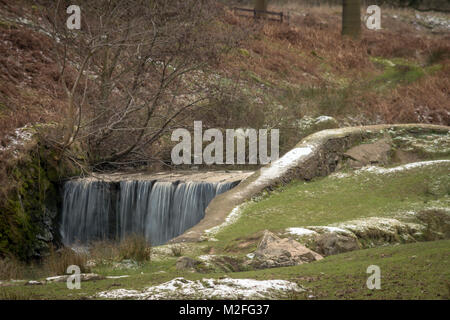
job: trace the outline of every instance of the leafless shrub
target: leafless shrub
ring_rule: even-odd
[[[178,245],[174,245],[170,247],[171,251],[173,255],[173,256],[178,257],[182,256],[183,250],[182,246]]]
[[[7,257],[9,258],[0,259],[0,279],[4,280],[17,279],[22,279],[24,276],[25,271],[25,267],[23,263],[13,257]]]
[[[126,238],[120,242],[118,249],[119,249],[119,255],[121,259],[131,259],[138,262],[150,261],[151,247],[145,238],[145,237],[137,235],[131,235]]]
[[[217,20],[224,8],[211,0],[179,0],[169,1],[159,0],[91,1],[85,0],[79,2],[82,12],[82,26],[80,31],[67,30],[65,9],[70,5],[70,1],[41,1],[46,10],[43,14],[52,28],[53,37],[61,42],[55,48],[58,56],[60,80],[65,89],[68,104],[65,121],[46,137],[63,154],[80,163],[87,159],[89,164],[96,165],[114,164],[148,158],[152,150],[151,146],[164,134],[170,130],[173,123],[183,118],[189,111],[201,105],[211,93],[204,89],[206,67],[217,62],[224,51],[234,46],[239,37],[232,33],[229,26]],[[75,146],[85,151],[83,156],[70,150]],[[187,77],[195,71],[199,71],[195,77]]]

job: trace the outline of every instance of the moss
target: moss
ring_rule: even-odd
[[[53,241],[52,228],[58,205],[58,184],[61,178],[67,176],[75,171],[71,167],[55,160],[52,156],[52,151],[44,146],[37,144],[16,162],[14,166],[7,169],[10,179],[6,182],[11,184],[6,199],[0,202],[0,256],[13,255],[22,260],[27,260],[37,257],[47,251],[49,243]]]

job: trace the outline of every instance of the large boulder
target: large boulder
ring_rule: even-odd
[[[283,239],[266,230],[258,247],[254,254],[254,258],[252,264],[253,267],[258,268],[267,268],[289,266],[302,264],[322,259],[323,257],[319,254],[309,249],[292,239],[283,238]]]
[[[382,139],[372,143],[362,144],[354,147],[348,150],[344,155],[345,157],[349,159],[348,162],[351,167],[361,167],[373,164],[384,165],[388,164],[392,147],[388,139]]]
[[[316,240],[317,251],[326,256],[361,249],[361,245],[358,240],[357,237],[351,234],[340,234],[333,232],[322,233]]]
[[[200,264],[200,262],[192,258],[185,256],[183,256],[179,258],[176,263],[176,269],[179,270],[194,270],[195,272],[195,268]]]

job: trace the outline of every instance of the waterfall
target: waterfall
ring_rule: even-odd
[[[166,182],[142,180],[124,181],[117,183],[112,183],[95,180],[76,180],[67,182],[63,185],[63,200],[60,230],[64,245],[79,244],[86,244],[90,241],[112,239],[124,239],[127,235],[134,234],[143,235],[153,245],[163,244],[197,224],[204,216],[206,208],[214,197],[234,187],[240,181],[219,183],[195,182]]]
[[[68,244],[76,242],[84,243],[88,241],[107,239],[109,231],[109,214],[111,210],[111,192],[109,184],[99,181],[69,181],[64,184],[63,191],[63,201],[61,229],[61,234],[64,244]]]

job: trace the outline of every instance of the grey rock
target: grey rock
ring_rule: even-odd
[[[318,238],[316,242],[317,247],[317,251],[326,256],[361,249],[361,246],[358,240],[354,235],[346,234],[340,234],[332,232],[321,234]]]
[[[176,263],[176,269],[179,270],[190,270],[195,269],[195,268],[200,262],[192,258],[185,256],[183,256],[178,259]]]
[[[349,166],[357,168],[372,164],[377,164],[384,165],[388,164],[390,156],[391,146],[388,139],[382,139],[373,143],[363,144],[354,147],[348,150],[344,155],[348,160]]]
[[[39,285],[43,285],[44,283],[40,281],[31,280],[26,283],[25,284],[26,286]]]
[[[80,280],[82,281],[86,281],[101,280],[105,278],[106,277],[93,273],[83,273],[81,274],[80,275]],[[66,282],[70,275],[61,275],[59,276],[55,276],[46,278],[46,281],[49,282]]]
[[[254,254],[254,258],[251,263],[252,266],[256,268],[267,268],[287,266],[297,265],[322,259],[323,257],[319,254],[309,249],[292,239],[280,238],[274,234],[266,230],[260,243],[259,244],[257,249]]]

